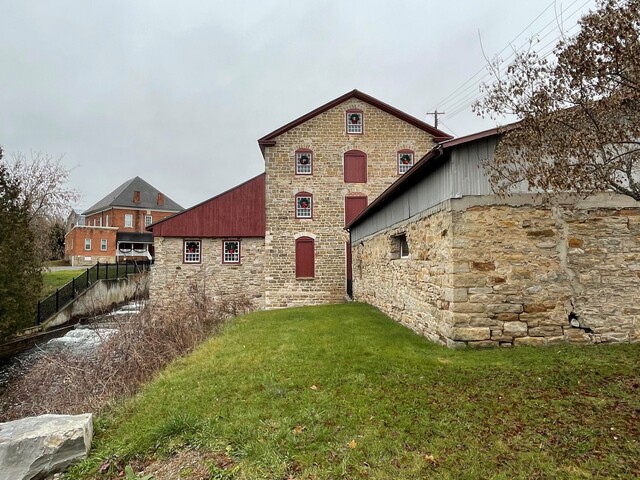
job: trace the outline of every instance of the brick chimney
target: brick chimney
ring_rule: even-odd
[[[162,193],[158,192],[157,197],[157,205],[159,206],[163,206],[164,204],[164,196]]]
[[[140,191],[134,191],[133,201],[135,205],[140,203]]]

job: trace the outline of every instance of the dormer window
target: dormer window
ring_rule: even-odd
[[[296,175],[312,175],[313,167],[313,154],[311,150],[305,149],[301,149],[296,151],[295,156],[295,171]]]
[[[397,154],[397,168],[398,174],[403,174],[407,172],[414,164],[414,152],[410,150],[400,150]]]
[[[351,109],[346,111],[346,134],[363,134],[363,114],[362,110]]]

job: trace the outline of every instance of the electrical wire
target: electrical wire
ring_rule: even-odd
[[[477,72],[450,94],[441,101],[438,106],[431,109],[435,111],[435,108],[449,111],[446,118],[451,118],[465,110],[475,101],[484,97],[477,88],[486,79],[492,76],[485,65]],[[501,61],[501,66],[498,72],[503,73],[508,67],[510,59],[522,51],[525,47],[530,48],[530,40],[525,41],[519,48],[513,48],[513,44],[532,25],[537,21],[555,4],[556,0],[553,0],[548,6],[515,37],[512,42],[501,50],[496,57],[511,47],[513,52],[505,59]],[[580,0],[575,0],[568,6],[561,10],[554,19],[542,27],[533,37],[538,39],[538,43],[556,32],[558,16],[563,16]],[[559,39],[578,27],[578,22],[572,27],[566,30],[561,30],[559,34],[540,48],[541,58],[545,58],[552,54]],[[587,0],[566,16],[564,21],[573,17],[593,0]],[[472,81],[484,70],[484,75],[476,81]],[[548,32],[544,33],[553,23],[557,23]],[[544,51],[550,46],[549,51]]]

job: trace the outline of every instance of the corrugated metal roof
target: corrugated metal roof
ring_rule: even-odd
[[[181,212],[184,208],[163,194],[158,190],[140,177],[137,176],[128,180],[84,212],[83,215],[88,215],[115,207],[150,209]],[[134,192],[140,192],[140,199],[138,203],[134,202]],[[163,205],[158,205],[158,194],[162,195],[164,199]]]
[[[425,177],[429,175],[434,171],[433,167],[439,162],[448,160],[449,156],[441,157],[444,153],[448,153],[455,149],[465,149],[477,142],[485,143],[492,137],[498,137],[503,133],[516,127],[517,123],[495,128],[458,138],[442,142],[423,157],[406,173],[392,184],[363,211],[347,225],[346,229],[351,229],[368,218],[375,212],[383,208],[404,192],[418,184]],[[486,180],[475,174],[472,181],[477,184],[478,194],[484,193]],[[495,140],[490,145],[491,152],[487,151],[487,155],[492,155],[495,148]],[[452,183],[449,187],[456,187]],[[455,196],[457,192],[450,192]],[[474,163],[474,168],[478,167]]]
[[[265,174],[263,173],[233,188],[180,213],[147,227],[157,237],[184,237],[201,238],[224,237],[264,237],[266,226],[265,185]]]

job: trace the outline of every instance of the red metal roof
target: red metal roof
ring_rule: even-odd
[[[359,99],[414,126],[433,136],[435,141],[451,140],[452,136],[440,130],[377,99],[355,89],[319,107],[291,122],[266,135],[258,140],[259,145],[264,156],[265,147],[275,145],[275,140],[277,137],[312,118],[352,98]]]
[[[200,238],[223,237],[264,237],[266,225],[265,192],[265,174],[263,173],[233,188],[180,213],[151,225],[147,229],[153,232],[155,237],[185,237]]]

